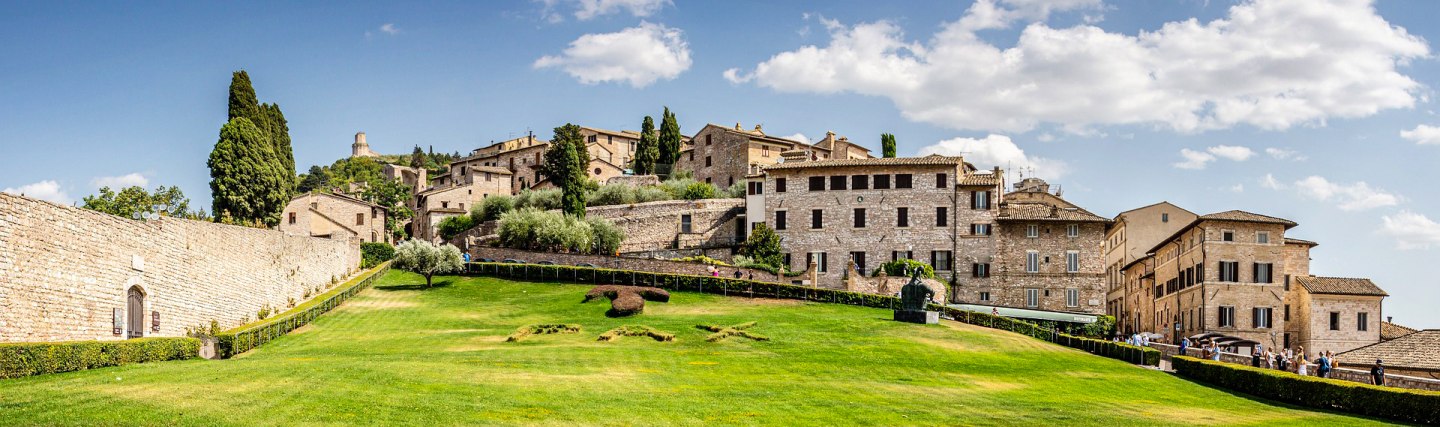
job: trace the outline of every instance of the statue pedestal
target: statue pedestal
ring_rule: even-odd
[[[895,310],[893,320],[911,323],[922,324],[938,324],[940,314],[936,311],[917,311]]]

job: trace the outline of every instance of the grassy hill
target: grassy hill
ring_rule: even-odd
[[[445,278],[437,289],[415,290],[419,276],[392,270],[378,285],[299,331],[231,360],[166,362],[0,381],[0,424],[204,424],[208,425],[347,424],[577,424],[1034,425],[1222,424],[1227,425],[1342,425],[1378,423],[1367,419],[1286,407],[1213,389],[1165,374],[1013,334],[949,322],[926,326],[891,322],[890,311],[849,306],[676,293],[670,303],[648,303],[644,315],[626,319],[605,318],[608,301],[580,303],[587,286],[524,283],[485,278]],[[758,321],[751,331],[772,338],[763,343],[737,337],[711,344],[696,324],[730,325]],[[599,333],[626,324],[644,325],[676,334],[675,343],[633,337],[597,343]],[[534,336],[520,343],[503,342],[517,327],[537,323],[574,323],[584,327],[578,334]]]

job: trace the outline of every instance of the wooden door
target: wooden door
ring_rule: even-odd
[[[127,317],[127,338],[138,338],[143,337],[144,326],[144,294],[137,288],[132,287],[128,292]]]

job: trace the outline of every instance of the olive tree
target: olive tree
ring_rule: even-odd
[[[394,265],[398,268],[414,272],[423,275],[426,280],[426,288],[432,287],[433,275],[441,273],[455,272],[464,268],[460,250],[453,245],[445,244],[437,246],[429,242],[416,239],[411,239],[398,246],[395,251]]]

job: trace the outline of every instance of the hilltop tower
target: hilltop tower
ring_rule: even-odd
[[[366,136],[364,132],[357,132],[354,138],[354,142],[352,145],[352,158],[359,157],[379,157],[378,154],[371,151],[366,140]]]

